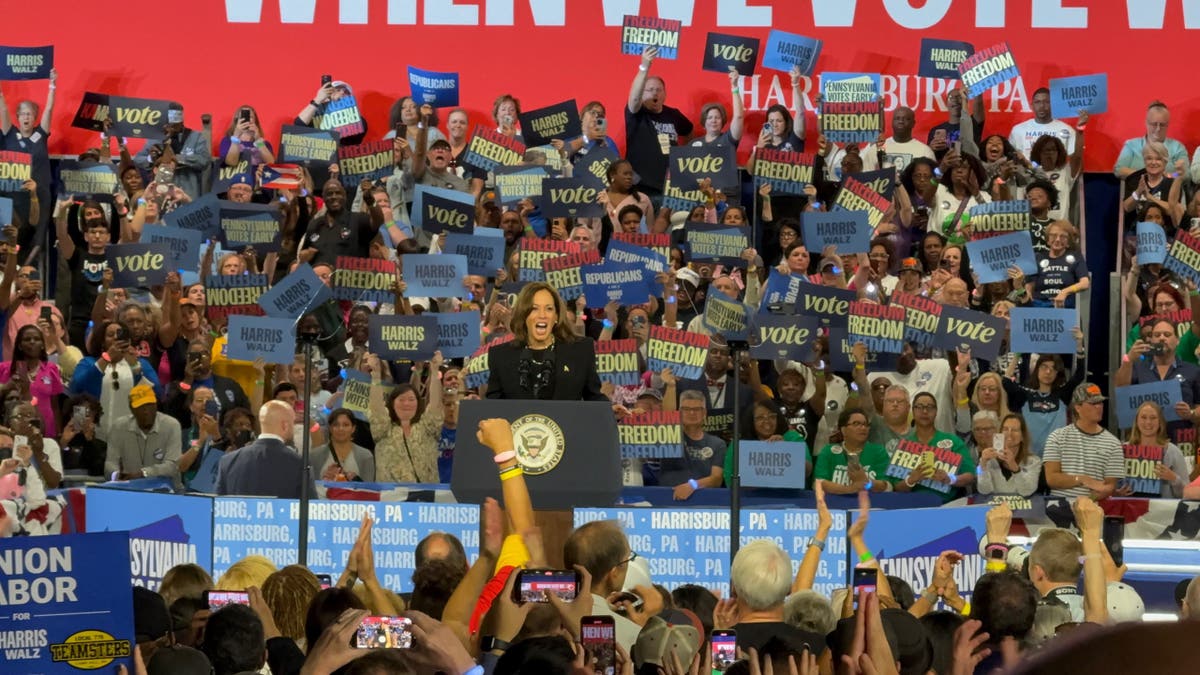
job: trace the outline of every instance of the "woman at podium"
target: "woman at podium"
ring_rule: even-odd
[[[596,365],[594,343],[590,338],[574,335],[566,304],[552,286],[543,282],[534,282],[523,287],[514,305],[510,328],[514,337],[512,341],[491,347],[489,353],[490,375],[486,394],[488,398],[504,399],[609,401],[601,391]]]

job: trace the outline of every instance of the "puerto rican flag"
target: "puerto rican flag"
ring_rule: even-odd
[[[261,178],[261,187],[267,189],[299,189],[302,181],[301,167],[296,164],[270,164],[263,167]]]

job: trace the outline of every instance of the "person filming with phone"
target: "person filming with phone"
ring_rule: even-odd
[[[1030,496],[1036,492],[1042,463],[1041,458],[1031,451],[1031,437],[1023,418],[1016,414],[1009,414],[1001,422],[1000,429],[993,437],[992,447],[981,448],[977,489],[980,494],[989,495],[994,494]]]

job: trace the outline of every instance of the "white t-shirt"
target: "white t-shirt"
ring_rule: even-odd
[[[885,166],[894,166],[898,172],[902,172],[916,157],[924,157],[936,162],[935,154],[929,146],[915,138],[903,143],[898,142],[892,137],[888,137],[885,143],[885,149],[886,155]]]
[[[949,362],[943,358],[919,359],[914,370],[906,375],[902,375],[896,372],[877,372],[868,374],[868,381],[873,381],[879,377],[884,377],[893,383],[904,387],[908,391],[910,402],[913,396],[921,392],[928,392],[934,396],[937,401],[938,409],[935,425],[938,430],[948,433],[953,433],[955,428],[955,409],[951,387],[953,378]]]
[[[1034,118],[1013,126],[1009,136],[1009,142],[1014,148],[1023,153],[1025,157],[1033,161],[1038,159],[1030,156],[1033,145],[1040,136],[1047,135],[1055,135],[1066,146],[1067,154],[1073,153],[1076,133],[1073,128],[1060,120],[1056,120],[1043,124],[1038,122]]]
[[[1048,217],[1054,220],[1063,219],[1068,219],[1073,197],[1071,189],[1074,181],[1074,177],[1069,160],[1061,170],[1047,172],[1047,176],[1053,183],[1058,192],[1059,208],[1051,209],[1048,213]]]
[[[27,470],[24,498],[28,506],[35,507],[47,502],[46,487],[39,472],[31,459],[31,463]],[[61,475],[63,471],[60,445],[56,441],[50,438],[43,438],[43,450],[51,467]]]

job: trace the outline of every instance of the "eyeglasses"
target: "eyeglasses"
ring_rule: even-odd
[[[633,551],[630,552],[630,557],[627,558],[618,563],[617,566],[618,567],[634,561],[639,557],[637,553]]]

